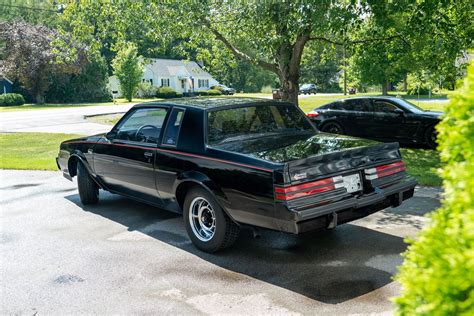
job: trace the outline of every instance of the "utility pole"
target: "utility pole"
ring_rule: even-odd
[[[344,29],[343,38],[343,77],[344,85],[343,89],[344,91],[344,95],[347,95],[347,75],[346,52],[346,48],[345,35],[345,31]]]

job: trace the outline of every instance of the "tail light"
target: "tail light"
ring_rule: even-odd
[[[378,166],[374,168],[366,169],[364,170],[366,179],[371,180],[377,179],[380,178],[397,173],[401,172],[406,171],[406,167],[404,162],[403,161],[399,161],[394,163]]]
[[[276,199],[279,200],[285,201],[297,198],[311,195],[321,193],[339,188],[343,186],[343,178],[339,176],[315,181],[291,186],[281,187],[277,186],[274,190]]]
[[[307,117],[312,118],[319,116],[319,113],[315,111],[311,111],[307,113]]]

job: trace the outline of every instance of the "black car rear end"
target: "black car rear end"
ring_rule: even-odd
[[[407,175],[405,165],[402,160],[396,143],[391,143],[365,147],[361,147],[288,162],[285,166],[283,183],[274,185],[274,194],[276,203],[275,214],[279,224],[279,229],[286,232],[297,233],[326,228],[333,228],[340,224],[361,218],[390,206],[396,207],[405,200],[413,196],[416,180]]]

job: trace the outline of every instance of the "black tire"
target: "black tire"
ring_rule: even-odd
[[[344,134],[344,130],[342,126],[339,123],[335,122],[327,122],[329,123],[325,123],[321,128],[322,133],[323,132],[335,134]]]
[[[428,147],[432,149],[436,149],[438,144],[437,143],[436,138],[437,140],[437,132],[435,128],[435,126],[432,126],[428,128],[427,129],[425,132],[425,142]]]
[[[85,205],[89,205],[98,203],[99,199],[99,187],[91,177],[88,171],[84,165],[80,161],[77,165],[77,173],[78,189],[81,202]]]
[[[193,244],[199,249],[205,252],[213,253],[225,248],[232,246],[238,237],[239,233],[239,226],[228,217],[219,205],[213,195],[201,187],[194,187],[187,194],[184,203],[183,217],[185,224],[186,230]],[[197,218],[192,216],[196,203],[205,200],[211,208],[214,216],[212,217],[213,221],[214,231],[211,237],[207,236],[209,240],[204,240],[203,234],[197,231],[198,222],[202,222]]]

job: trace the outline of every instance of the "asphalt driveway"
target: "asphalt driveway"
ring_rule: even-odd
[[[51,109],[20,111],[4,112],[0,113],[0,132],[42,132],[55,133],[92,134],[106,132],[110,130],[110,126],[101,124],[93,123],[86,120],[85,116],[113,113],[120,113],[128,111],[133,105],[111,105],[107,106],[94,106],[67,108]]]
[[[407,248],[402,238],[415,235],[425,220],[422,215],[438,206],[438,189],[421,189],[416,192],[415,197],[398,208],[385,210],[350,224],[346,224],[329,233],[309,234],[298,237],[263,230],[261,238],[255,240],[250,231],[243,231],[234,248],[213,255],[202,253],[194,248],[187,238],[181,217],[170,213],[111,194],[101,193],[101,204],[85,207],[80,204],[75,185],[61,177],[59,172],[23,171],[11,171],[1,170],[0,174],[1,214],[0,250],[1,272],[0,314],[76,314],[80,313],[111,314],[308,314],[391,313],[392,307],[389,298],[397,294],[399,286],[391,280],[402,260],[399,254]]]

